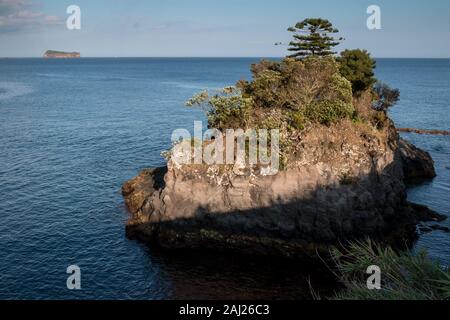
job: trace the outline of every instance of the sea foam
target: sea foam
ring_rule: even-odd
[[[28,86],[22,83],[14,82],[0,82],[0,101],[10,99],[16,97],[25,95],[30,93],[34,91],[33,90],[30,86]]]

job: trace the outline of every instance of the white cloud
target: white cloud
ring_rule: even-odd
[[[0,0],[0,15],[4,15],[12,13],[20,9],[29,5],[29,2],[25,0]]]
[[[35,9],[30,0],[0,0],[0,32],[14,32],[28,30],[34,31],[44,27],[64,24],[63,23],[63,19],[59,17],[48,15]]]

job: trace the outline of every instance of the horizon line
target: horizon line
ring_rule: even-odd
[[[78,58],[45,58],[42,56],[4,56],[0,58],[1,59],[32,59],[55,60],[61,60],[94,59],[94,58],[101,59],[161,59],[240,59],[245,58],[252,59],[250,58],[267,59],[279,59],[286,58],[286,56],[82,56]],[[383,56],[381,57],[372,57],[375,59],[437,59],[450,59],[450,57],[395,57]]]

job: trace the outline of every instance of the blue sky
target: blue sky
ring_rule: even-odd
[[[275,42],[288,42],[291,36],[285,29],[306,17],[322,17],[331,20],[346,39],[339,49],[350,48],[366,48],[376,57],[429,57],[450,58],[450,0],[421,1],[417,0],[368,0],[313,1],[291,0],[270,1],[266,0],[65,0],[0,0],[0,57],[38,57],[47,49],[81,52],[83,56],[102,57],[137,57],[163,57],[214,56],[218,57],[253,56],[286,56],[286,46],[273,46]],[[70,31],[65,27],[66,8],[73,3],[81,8],[81,30]],[[382,30],[368,30],[366,26],[367,15],[366,10],[372,3],[381,7]]]

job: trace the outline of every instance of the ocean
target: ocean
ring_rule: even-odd
[[[185,107],[183,102],[202,89],[214,90],[250,77],[249,66],[260,58],[199,58],[173,59],[147,58],[99,59],[84,58],[76,60],[0,59],[0,299],[225,299],[236,298],[259,299],[299,299],[311,297],[307,279],[315,272],[312,267],[268,259],[250,259],[229,255],[220,256],[210,253],[188,252],[166,253],[126,238],[125,227],[128,216],[121,194],[121,185],[144,168],[164,165],[165,161],[160,153],[170,148],[172,130],[179,128],[193,129],[194,120],[205,120],[202,111]],[[401,90],[401,102],[390,111],[398,127],[450,130],[450,60],[404,59],[378,59],[377,78]],[[427,205],[438,212],[449,216],[450,166],[450,137],[403,134],[405,138],[431,153],[436,162],[438,177],[432,181],[408,188],[410,201]],[[433,259],[450,265],[450,235],[439,230],[422,236],[415,249],[427,249]],[[70,264],[81,267],[81,291],[71,291],[66,288],[67,268]],[[327,291],[329,279],[312,276],[312,284]],[[443,223],[450,228],[450,220]]]

